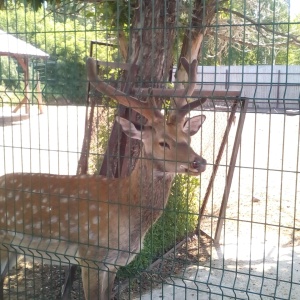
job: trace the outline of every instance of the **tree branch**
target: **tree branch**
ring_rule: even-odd
[[[223,7],[219,10],[221,10],[225,12],[231,13],[245,20],[246,20],[255,26],[258,32],[261,32],[260,28],[266,31],[281,37],[288,38],[289,42],[293,43],[296,45],[300,45],[300,36],[288,33],[284,33],[270,28],[269,29],[267,25],[271,25],[267,23],[258,23],[254,20],[237,11]]]

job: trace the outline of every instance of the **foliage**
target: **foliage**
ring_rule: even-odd
[[[111,132],[112,125],[114,121],[115,117],[115,108],[111,107],[111,101],[107,102],[102,106],[96,106],[94,112],[93,120],[94,120],[90,145],[90,149],[88,165],[88,169],[90,174],[99,174],[102,163],[104,158],[104,154],[108,146],[109,137]]]
[[[85,62],[90,44],[90,40],[104,39],[104,34],[95,23],[93,20],[86,20],[78,18],[64,17],[41,10],[35,12],[21,5],[17,8],[12,4],[4,11],[0,11],[0,28],[11,33],[50,54],[50,59],[45,62],[39,60],[31,59],[31,77],[35,78],[34,70],[39,70],[41,74],[41,78],[43,85],[43,93],[45,98],[50,100],[53,99],[64,98],[74,102],[80,102],[84,101],[86,92],[86,75]],[[10,63],[8,65],[7,60],[1,59],[1,80],[11,88],[20,88],[20,72],[12,71],[19,68],[13,59],[9,59]],[[99,46],[94,54],[98,59],[107,60],[111,60],[115,50],[103,46]]]
[[[198,178],[180,175],[177,175],[174,180],[167,205],[161,217],[146,235],[144,242],[144,247],[132,263],[125,267],[120,268],[118,276],[123,277],[133,276],[151,264],[156,259],[172,248],[176,243],[186,237],[195,230],[198,218],[199,208],[198,190],[200,183]]]
[[[6,87],[11,89],[14,87],[21,87],[23,78],[22,74],[18,73],[18,70],[16,66],[16,62],[15,62],[7,57],[3,56],[0,56],[0,74],[6,74],[6,76],[2,77],[1,75],[0,79],[0,83],[4,84]]]
[[[5,105],[10,105],[13,103],[18,103],[23,99],[24,95],[22,92],[18,92],[18,91],[7,88],[7,86],[3,85],[0,84],[0,107],[4,106]]]
[[[232,0],[229,5],[222,5],[214,25],[209,31],[205,39],[204,48],[206,55],[203,64],[208,65],[236,65],[287,64],[294,64],[296,61],[292,58],[299,57],[300,53],[299,25],[295,22],[291,22],[287,0],[262,0],[264,1],[250,0],[244,1]]]

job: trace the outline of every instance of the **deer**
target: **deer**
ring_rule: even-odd
[[[188,118],[187,114],[206,100],[198,99],[177,107],[166,116],[155,104],[153,100],[144,101],[120,91],[98,77],[94,58],[87,58],[88,80],[100,92],[137,112],[147,120],[144,125],[136,124],[122,117],[115,117],[125,134],[132,139],[140,140],[142,144],[140,154],[130,175],[119,178],[109,178],[98,175],[64,175],[33,173],[18,173],[6,174],[0,177],[0,263],[2,278],[6,271],[20,255],[30,259],[49,261],[53,264],[75,264],[80,266],[85,299],[111,299],[114,281],[118,267],[128,265],[142,249],[145,235],[162,214],[167,203],[170,190],[175,174],[187,174],[198,177],[206,168],[206,160],[192,149],[190,145],[191,136],[197,133],[205,120],[204,114]],[[193,93],[196,82],[196,60],[189,64],[183,57],[182,62],[189,75],[190,84],[184,89],[183,95],[185,99]]]

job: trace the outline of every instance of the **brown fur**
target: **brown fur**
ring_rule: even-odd
[[[114,277],[115,265],[122,266],[128,264],[141,249],[145,234],[160,216],[167,202],[172,181],[178,164],[186,162],[168,161],[169,155],[176,150],[176,142],[169,135],[164,138],[174,147],[173,151],[166,149],[156,149],[156,156],[165,155],[165,161],[153,159],[153,153],[143,153],[130,177],[118,179],[107,179],[100,176],[84,175],[72,176],[41,174],[29,174],[23,173],[3,175],[0,179],[0,235],[1,263],[4,264],[7,250],[23,252],[47,258],[52,255],[53,262],[77,263],[90,268],[84,268],[83,275],[84,288],[87,299],[107,299]],[[200,159],[182,139],[180,147],[186,148],[183,157],[190,151],[191,160]],[[171,172],[159,170],[164,164]],[[108,279],[106,272],[109,268],[113,272]],[[151,143],[157,143],[156,138],[151,135]]]
[[[180,119],[179,123],[167,122],[159,110],[151,114],[148,105],[143,108],[147,111],[148,123],[142,128],[138,128],[127,120],[120,118],[118,120],[124,132],[131,138],[140,139],[143,143],[141,154],[132,173],[128,178],[110,179],[94,175],[76,175],[72,176],[22,173],[5,175],[0,178],[0,260],[1,275],[13,253],[24,254],[31,257],[51,260],[51,264],[78,264],[82,266],[82,279],[86,299],[109,299],[117,267],[127,265],[142,248],[144,236],[161,215],[166,205],[172,183],[175,173],[198,175],[205,170],[206,161],[189,147],[190,136],[196,133],[205,119],[204,115],[184,120],[185,108],[180,112]],[[92,71],[96,85],[120,102],[126,104],[126,102],[138,103],[138,99],[129,99],[123,95],[115,96],[113,88],[96,79]]]

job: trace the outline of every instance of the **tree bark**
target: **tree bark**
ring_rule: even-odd
[[[140,1],[140,7],[136,12],[133,19],[133,24],[131,32],[131,42],[129,50],[129,62],[138,64],[138,74],[139,84],[144,87],[153,86],[157,87],[161,86],[163,81],[167,80],[170,66],[171,66],[173,58],[173,53],[172,53],[175,37],[176,0],[167,1],[157,0],[151,1]]]
[[[169,77],[169,72],[173,59],[173,48],[175,37],[175,21],[177,4],[177,0],[162,1],[164,0],[155,0],[149,1],[145,0],[139,1],[133,17],[132,27],[130,33],[130,38],[127,57],[127,62],[132,64],[133,68],[129,71],[125,71],[122,80],[125,83],[122,89],[127,93],[130,93],[133,86],[138,87],[162,87]],[[111,177],[127,176],[135,165],[135,159],[139,156],[140,148],[140,142],[133,140],[129,140],[124,134],[120,132],[119,126],[115,122],[111,135],[107,152],[99,174]],[[142,121],[139,115],[127,108],[120,106],[118,113],[121,116],[127,118],[136,123]],[[161,104],[161,99],[155,99],[157,104]],[[119,160],[113,157],[119,157]]]
[[[128,43],[127,38],[123,30],[120,30],[118,34],[118,38],[119,44],[120,52],[124,61],[126,62],[127,61],[128,53]]]

